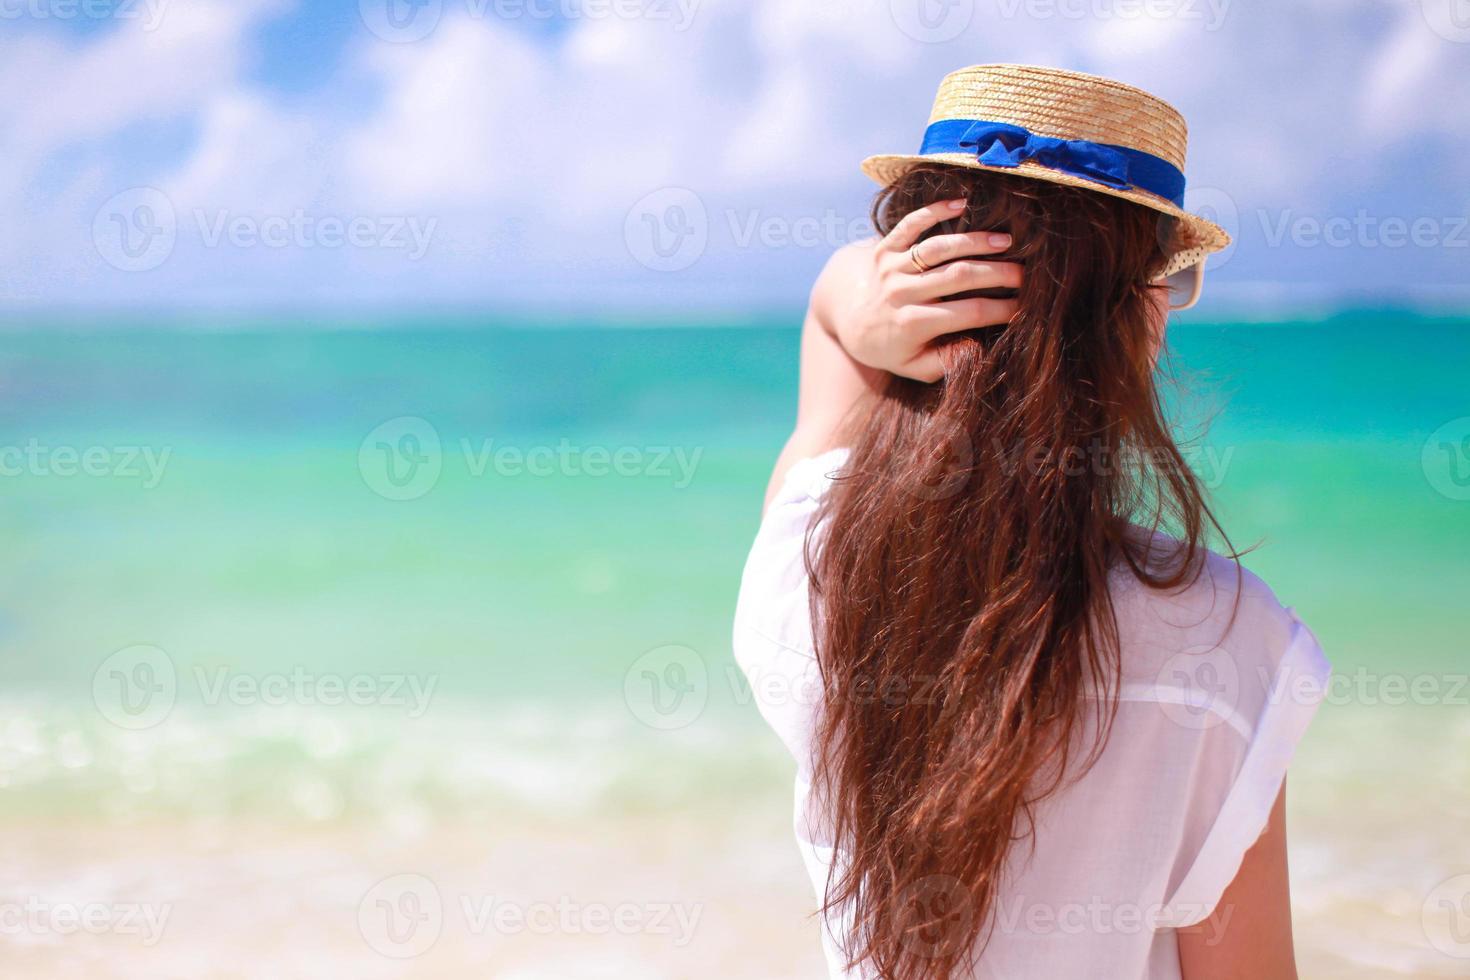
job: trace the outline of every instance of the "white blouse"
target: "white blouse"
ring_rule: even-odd
[[[1176,930],[1209,917],[1267,820],[1293,752],[1324,694],[1330,668],[1312,632],[1257,578],[1212,552],[1198,581],[1169,594],[1146,588],[1124,569],[1114,576],[1112,590],[1121,642],[1122,681],[1111,735],[1095,766],[1039,805],[1033,847],[1013,847],[995,904],[994,927],[973,976],[989,978],[1107,977],[1111,980],[1180,978]],[[821,687],[814,655],[803,544],[818,501],[847,457],[840,449],[795,464],[766,513],[744,570],[734,629],[734,651],[763,715],[796,760],[795,829],[799,848],[819,900],[833,861],[842,861],[810,796],[812,732],[821,706]],[[827,921],[822,935],[831,979],[870,976],[845,971],[832,934],[842,935],[841,923]],[[941,893],[958,883],[939,881],[921,886]],[[1237,588],[1242,592],[1235,622],[1229,624]]]

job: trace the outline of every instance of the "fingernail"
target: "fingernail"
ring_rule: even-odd
[[[992,247],[1001,248],[1008,247],[1011,243],[1011,236],[999,233],[993,233],[988,236],[988,242]]]
[[[949,201],[949,207],[953,210],[957,211],[962,210],[966,207],[967,201],[963,199],[956,200]]]

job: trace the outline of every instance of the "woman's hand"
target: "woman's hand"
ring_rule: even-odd
[[[918,245],[920,260],[929,270],[921,273],[908,254],[924,232],[960,213],[965,202],[943,201],[913,212],[880,241],[846,245],[833,255],[814,286],[802,338],[799,405],[796,425],[771,478],[768,501],[794,462],[842,444],[844,428],[857,404],[876,392],[881,392],[893,374],[932,383],[943,378],[944,367],[932,341],[946,334],[1008,322],[1017,309],[1015,300],[971,299],[944,301],[944,297],[979,289],[1018,287],[1022,269],[1015,263],[975,260],[1008,249],[1009,237],[981,232],[934,236]]]
[[[944,301],[946,297],[974,290],[1019,287],[1023,270],[1017,263],[977,260],[1005,250],[1011,243],[1008,235],[979,232],[939,235],[920,241],[921,235],[938,224],[956,217],[966,201],[940,201],[911,213],[879,241],[845,248],[822,274],[813,293],[813,311],[852,359],[867,367],[926,382],[940,381],[945,370],[932,341],[950,333],[1006,323],[1017,311],[1014,299],[974,298]],[[909,250],[915,248],[923,272]]]

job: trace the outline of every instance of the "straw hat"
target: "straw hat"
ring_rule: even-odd
[[[1230,244],[1230,236],[1218,225],[1182,209],[1187,128],[1180,113],[1164,101],[1137,88],[1098,76],[1043,67],[1001,64],[973,66],[952,72],[942,80],[919,154],[872,156],[862,163],[863,172],[882,185],[890,184],[918,163],[938,163],[1018,175],[1091,190],[1132,201],[1178,219],[1166,274],[1188,268]]]

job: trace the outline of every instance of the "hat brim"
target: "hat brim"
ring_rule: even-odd
[[[893,183],[914,167],[923,164],[939,164],[1024,177],[1080,188],[1134,202],[1177,219],[1175,238],[1170,247],[1170,258],[1162,275],[1169,275],[1201,261],[1206,255],[1223,250],[1231,243],[1231,236],[1217,224],[1184,210],[1166,199],[1142,190],[1113,188],[1069,174],[1057,172],[1028,160],[1013,168],[998,167],[979,163],[973,155],[948,153],[925,155],[876,155],[863,160],[862,171],[880,185],[886,186]]]

